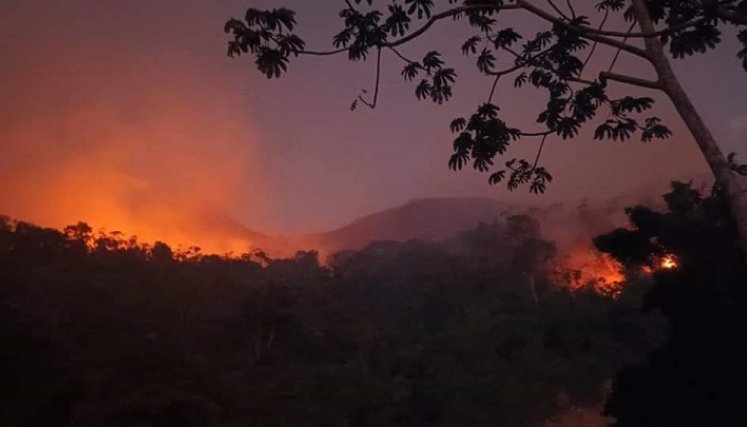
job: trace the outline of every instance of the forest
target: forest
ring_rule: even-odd
[[[0,427],[390,427],[743,427],[747,394],[747,163],[747,0],[230,0],[207,2],[203,0],[0,0],[0,53],[6,66],[0,68],[0,393]]]
[[[618,294],[601,293],[594,282],[570,287],[555,268],[556,245],[543,237],[540,220],[519,214],[463,232],[445,241],[374,242],[362,250],[340,252],[320,261],[316,252],[300,252],[288,259],[271,259],[260,251],[232,257],[204,255],[197,249],[175,250],[162,243],[148,245],[118,233],[96,233],[83,222],[58,231],[3,217],[0,226],[0,315],[3,327],[0,363],[3,379],[0,424],[11,426],[260,426],[283,425],[353,426],[380,425],[437,426],[458,425],[545,426],[572,408],[591,408],[615,418],[619,426],[664,425],[737,425],[739,403],[745,396],[745,352],[737,333],[744,320],[745,268],[734,246],[734,224],[717,189],[704,194],[685,183],[674,183],[663,212],[638,205],[627,210],[631,225],[594,238],[595,246],[621,262],[627,277]],[[688,404],[721,421],[715,424],[689,416]],[[676,257],[676,268],[658,268],[662,256]]]

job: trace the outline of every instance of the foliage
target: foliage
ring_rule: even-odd
[[[637,313],[638,298],[612,300],[588,291],[573,295],[547,281],[555,246],[541,238],[538,222],[526,217],[512,217],[503,223],[485,224],[445,242],[377,242],[362,250],[335,254],[326,267],[320,266],[315,253],[301,252],[291,259],[272,260],[260,253],[231,258],[202,255],[195,250],[173,250],[164,244],[144,245],[124,236],[98,233],[82,223],[59,232],[5,219],[0,222],[0,315],[5,331],[0,342],[3,378],[0,425],[208,426],[281,425],[539,425],[558,409],[558,396],[567,393],[575,404],[595,404],[602,400],[602,385],[621,365],[637,360],[656,340],[657,324]],[[537,300],[527,282],[530,274],[536,279]]]
[[[619,98],[610,95],[608,83],[612,81],[650,88],[661,88],[659,82],[614,73],[613,69],[621,52],[651,61],[650,53],[627,41],[644,36],[633,31],[636,23],[631,3],[621,0],[597,0],[593,10],[582,2],[567,1],[565,10],[551,1],[546,5],[528,0],[449,0],[448,5],[439,8],[433,0],[393,0],[384,7],[383,2],[355,0],[346,2],[339,14],[343,29],[333,37],[334,51],[307,51],[303,42],[293,31],[294,13],[285,9],[266,11],[249,9],[245,21],[229,20],[225,29],[234,35],[229,43],[229,55],[254,54],[258,69],[269,78],[278,77],[286,71],[291,55],[322,55],[347,54],[351,61],[364,61],[377,51],[377,79],[372,103],[360,96],[353,102],[353,109],[361,102],[373,108],[378,97],[381,51],[390,52],[403,62],[402,77],[415,83],[415,96],[441,105],[453,96],[458,72],[447,65],[438,50],[428,51],[421,60],[408,58],[397,49],[433,29],[438,21],[445,19],[463,20],[474,34],[461,44],[463,55],[475,57],[476,70],[495,79],[487,99],[469,118],[457,118],[451,124],[451,130],[456,133],[448,166],[457,171],[469,164],[477,171],[490,174],[489,184],[505,183],[511,191],[525,185],[534,193],[543,193],[553,176],[538,162],[547,137],[570,139],[580,136],[584,126],[594,125],[593,139],[627,141],[638,135],[643,142],[669,138],[673,134],[655,115],[646,115],[653,106],[653,98],[627,95]],[[656,34],[674,58],[683,58],[711,51],[722,41],[723,28],[729,26],[740,28],[738,39],[745,47],[739,54],[747,71],[747,0],[702,1],[698,0],[646,0],[649,14],[659,29]],[[535,117],[540,129],[520,129],[500,118],[500,103],[494,99],[499,81],[513,75],[513,87],[528,86],[545,93],[546,105]],[[512,143],[521,138],[542,138],[536,161],[512,158],[502,161]],[[548,25],[544,30],[532,33],[506,25],[512,21],[506,15],[518,10],[539,17]],[[591,71],[587,67],[599,44],[618,49],[608,68]],[[632,23],[628,32],[605,31],[604,25],[613,20],[616,14]],[[592,16],[582,15],[580,11],[593,13],[600,26],[591,26]]]
[[[617,426],[663,426],[706,425],[735,426],[745,424],[741,404],[747,396],[744,379],[747,375],[744,361],[746,356],[742,327],[747,320],[745,285],[747,281],[747,269],[735,248],[735,225],[723,196],[717,187],[710,195],[704,195],[690,184],[674,182],[670,193],[665,196],[667,210],[661,213],[640,205],[627,210],[634,229],[618,230],[595,239],[597,246],[630,266],[655,265],[657,256],[675,256],[678,265],[676,269],[657,271],[654,276],[655,286],[646,294],[644,309],[659,310],[670,320],[671,328],[666,344],[651,354],[646,365],[627,368],[618,375],[606,411],[618,419]]]

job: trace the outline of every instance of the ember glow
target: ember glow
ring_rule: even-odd
[[[656,256],[652,257],[651,265],[646,265],[642,267],[642,271],[647,274],[652,274],[656,271],[667,270],[674,270],[678,268],[679,264],[676,256],[671,254],[667,255],[661,256]]]
[[[663,269],[672,270],[670,269],[675,269],[679,266],[678,265],[676,258],[672,255],[668,255],[668,256],[663,257],[660,262],[660,267]]]

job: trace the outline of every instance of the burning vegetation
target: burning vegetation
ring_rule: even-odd
[[[561,286],[565,286],[574,291],[586,288],[590,288],[603,295],[615,298],[619,296],[625,281],[624,266],[609,255],[598,251],[588,239],[579,238],[571,248],[566,253],[561,255],[556,259],[553,272],[554,281]]]
[[[669,270],[676,269],[678,266],[677,258],[673,255],[669,255],[662,257],[659,262],[659,265],[661,269]]]

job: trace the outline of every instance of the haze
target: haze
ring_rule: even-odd
[[[298,11],[299,31],[313,47],[326,47],[337,24],[338,1],[267,1],[129,0],[125,2],[26,0],[3,0],[0,34],[0,98],[0,181],[0,212],[46,225],[62,226],[79,220],[148,237],[167,233],[186,242],[201,225],[194,218],[230,218],[255,230],[276,233],[293,233],[336,228],[362,215],[421,197],[482,196],[514,203],[546,203],[605,198],[650,187],[665,188],[669,180],[704,176],[708,169],[668,103],[660,102],[657,112],[676,133],[670,141],[645,144],[592,141],[588,132],[576,141],[551,141],[545,159],[556,180],[543,198],[487,185],[486,176],[474,172],[452,173],[446,166],[451,147],[448,121],[466,113],[484,98],[489,82],[473,73],[470,65],[459,57],[460,29],[448,23],[407,50],[420,55],[428,49],[427,43],[439,43],[448,59],[454,61],[461,76],[454,101],[439,107],[416,101],[412,86],[401,81],[398,65],[387,59],[378,110],[349,112],[351,99],[372,83],[374,63],[351,64],[344,58],[329,59],[299,58],[285,79],[266,81],[247,59],[227,59],[223,23],[227,17],[242,15],[246,7],[288,7]],[[677,72],[726,151],[744,151],[747,134],[747,78],[738,64],[731,36],[708,60],[677,61]],[[532,123],[536,113],[531,100],[506,90],[498,99],[514,120]],[[514,153],[536,149],[531,141]]]

